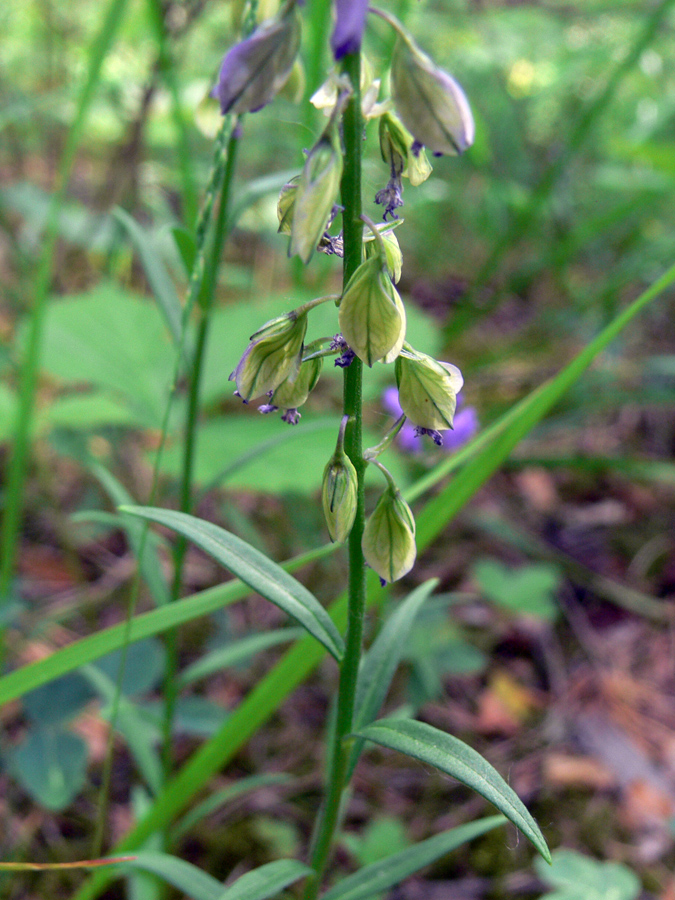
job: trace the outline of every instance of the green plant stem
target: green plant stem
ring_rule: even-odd
[[[199,314],[196,343],[189,373],[189,391],[181,472],[179,506],[180,511],[191,513],[200,392],[218,276],[218,272],[223,248],[228,231],[231,192],[240,132],[236,123],[230,133],[227,145],[225,165],[220,194],[220,203],[215,225],[209,262],[197,295]],[[172,764],[172,730],[178,691],[178,674],[177,630],[173,628],[166,636],[167,661],[164,685],[164,697],[163,742],[162,755],[165,778],[170,775]],[[172,600],[179,599],[187,542],[183,537],[176,541],[174,553],[174,576],[172,590]]]
[[[363,626],[366,602],[366,569],[361,544],[365,521],[364,475],[366,466],[362,448],[362,392],[363,362],[356,357],[344,373],[343,413],[349,417],[345,437],[345,450],[357,472],[357,507],[355,520],[349,538],[348,620],[345,653],[340,669],[336,719],[333,731],[332,764],[329,771],[324,804],[320,813],[314,837],[311,864],[315,874],[307,882],[304,897],[308,900],[316,898],[329,859],[334,838],[339,822],[342,797],[346,787],[350,746],[349,734],[352,727],[357,676],[362,646]],[[349,76],[354,92],[343,114],[343,129],[345,157],[341,187],[344,247],[343,284],[347,283],[362,261],[363,225],[361,218],[361,150],[363,130],[360,95],[360,55],[356,53],[345,56],[342,69]]]

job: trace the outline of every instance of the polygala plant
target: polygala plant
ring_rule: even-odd
[[[385,583],[399,580],[411,570],[416,560],[415,517],[380,458],[408,418],[418,433],[441,445],[444,431],[451,428],[463,376],[455,365],[435,359],[406,341],[406,308],[396,287],[403,261],[395,230],[399,226],[405,178],[415,187],[432,172],[426,151],[436,155],[464,153],[473,143],[474,124],[469,104],[460,85],[425,54],[391,13],[368,7],[364,0],[337,0],[330,44],[336,66],[311,101],[327,115],[326,126],[306,154],[303,169],[282,188],[278,202],[279,235],[288,236],[288,253],[308,265],[316,252],[335,255],[343,259],[343,288],[339,295],[320,297],[262,325],[252,336],[231,376],[243,403],[264,399],[260,412],[280,411],[291,426],[300,420],[300,409],[319,379],[322,364],[329,359],[344,372],[343,409],[334,451],[323,472],[322,505],[330,539],[348,544],[348,625],[344,639],[310,593],[258,553],[217,527],[182,513],[135,507],[134,514],[169,526],[226,564],[248,584],[285,609],[321,641],[340,667],[334,715],[329,731],[328,772],[307,863],[295,876],[305,878],[304,899],[313,900],[322,890],[346,803],[350,777],[366,741],[400,751],[439,768],[482,794],[526,834],[545,859],[550,856],[540,830],[514,792],[481,756],[457,739],[419,721],[401,718],[377,719],[417,609],[433,589],[433,582],[415,590],[383,627],[366,655],[362,652],[364,615],[367,603],[368,567]],[[272,101],[290,77],[300,48],[302,8],[290,0],[272,18],[259,24],[225,56],[214,92],[226,117],[254,112]],[[504,821],[494,816],[431,838],[330,886],[326,899],[375,896],[442,854]],[[390,365],[403,413],[374,448],[362,447],[362,384],[367,368]],[[379,98],[380,83],[360,48],[369,12],[393,27],[396,39],[389,78],[392,98]],[[383,186],[372,198],[383,219],[375,224],[362,211],[361,162],[366,123],[378,119],[377,135],[383,164]],[[313,308],[325,302],[337,306],[334,335],[304,343]],[[363,476],[368,464],[380,471],[386,486],[367,516]],[[236,551],[266,575],[261,581],[227,555]]]
[[[343,640],[314,598],[288,576],[281,577],[267,560],[272,586],[261,592],[297,618],[334,656],[340,669],[334,715],[330,728],[325,795],[317,818],[307,862],[304,900],[314,900],[322,890],[345,806],[350,778],[364,744],[370,741],[434,765],[482,794],[525,833],[544,857],[550,856],[541,832],[518,797],[484,759],[462,742],[426,724],[405,718],[377,719],[415,613],[434,585],[417,588],[383,627],[366,655],[362,653],[364,614],[367,602],[368,567],[384,582],[395,582],[411,570],[416,560],[415,518],[380,457],[408,418],[418,433],[441,445],[445,429],[452,429],[457,397],[464,381],[458,368],[411,346],[406,339],[406,308],[396,287],[403,262],[395,231],[403,201],[403,178],[420,185],[432,172],[425,150],[435,155],[464,153],[473,143],[474,124],[469,104],[458,82],[423,53],[401,23],[387,11],[369,8],[363,0],[337,0],[330,44],[336,66],[311,100],[327,114],[326,126],[307,153],[303,169],[282,188],[278,202],[279,234],[288,237],[288,253],[308,265],[317,251],[343,258],[343,288],[339,295],[320,297],[262,325],[251,337],[231,377],[244,404],[262,398],[261,413],[283,410],[284,421],[297,424],[301,408],[319,379],[322,363],[329,359],[344,372],[343,409],[334,452],[323,472],[322,505],[330,540],[348,543],[348,626]],[[274,18],[257,25],[250,35],[226,54],[214,92],[225,116],[253,112],[273,100],[290,75],[300,47],[301,8],[289,0]],[[502,817],[492,817],[430,839],[358,872],[327,890],[326,899],[374,896],[452,848],[503,821]],[[403,413],[373,449],[362,447],[362,384],[367,368],[391,365]],[[389,79],[393,97],[379,99],[380,83],[360,48],[369,12],[394,29],[396,40]],[[362,211],[361,162],[365,127],[369,119],[379,119],[379,147],[383,163],[383,186],[372,199],[382,212],[382,223],[373,222]],[[136,514],[168,525],[224,562],[222,547],[236,539],[212,525],[181,514],[146,508]],[[312,309],[325,302],[337,306],[334,335],[304,344]],[[385,488],[367,517],[363,475],[370,464],[384,476]],[[249,559],[260,556],[248,547]]]
[[[272,18],[257,23],[255,5],[247,6],[243,21],[244,39],[225,55],[213,93],[225,118],[216,149],[214,171],[196,232],[196,254],[183,317],[183,334],[191,312],[199,312],[195,349],[179,346],[177,369],[188,368],[189,399],[179,511],[124,505],[123,513],[171,528],[180,535],[175,556],[174,600],[178,595],[185,540],[190,540],[230,570],[242,582],[292,616],[337,661],[338,677],[327,741],[325,788],[306,861],[279,860],[247,874],[227,889],[184,862],[158,853],[138,852],[130,863],[159,874],[193,897],[269,898],[303,878],[305,900],[375,897],[454,848],[510,819],[547,860],[551,856],[538,826],[516,794],[486,760],[460,740],[423,722],[404,718],[378,718],[417,612],[436,585],[431,581],[415,589],[385,621],[367,652],[363,652],[363,631],[371,569],[385,583],[397,581],[413,569],[417,554],[415,517],[381,458],[406,422],[427,440],[442,445],[444,431],[451,429],[463,376],[455,365],[435,359],[408,342],[406,308],[397,288],[403,262],[397,237],[405,180],[416,187],[432,172],[426,151],[435,156],[463,154],[473,143],[475,122],[461,86],[420,49],[401,23],[387,11],[368,7],[364,0],[336,0],[330,46],[335,65],[311,101],[326,114],[326,122],[299,171],[282,189],[278,201],[279,241],[288,241],[288,253],[309,266],[316,252],[340,257],[343,264],[342,289],[338,295],[320,296],[258,327],[230,376],[243,403],[260,401],[263,414],[278,411],[292,427],[320,377],[322,368],[329,360],[343,372],[343,405],[334,452],[315,476],[330,540],[348,545],[347,626],[344,636],[316,598],[290,574],[248,544],[213,524],[190,516],[194,433],[210,306],[203,284],[212,283],[228,225],[228,202],[242,117],[274,101],[293,73],[301,47],[303,9],[296,0],[287,0]],[[359,870],[341,881],[327,875],[347,804],[351,775],[367,742],[408,755],[451,776],[478,792],[502,813],[444,832]],[[374,366],[389,366],[402,413],[374,447],[362,447],[363,379]],[[172,720],[177,682],[175,653],[166,686],[164,790],[134,841],[167,828],[160,809],[179,808],[182,781],[170,782]],[[391,98],[379,98],[381,83],[361,49],[368,15],[377,17],[396,33],[390,74]],[[362,210],[361,164],[366,124],[372,119],[382,161],[382,186],[371,199],[383,220],[374,223]],[[305,343],[312,310],[323,304],[336,306],[333,334]],[[367,515],[364,479],[369,465],[384,479],[384,488]],[[218,189],[221,199],[211,259],[206,259],[206,236]],[[78,893],[78,898],[93,897],[104,876]],[[169,849],[172,837],[165,833],[164,848]]]

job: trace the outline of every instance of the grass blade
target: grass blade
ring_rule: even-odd
[[[266,900],[278,893],[290,884],[310,874],[312,870],[300,861],[288,859],[282,859],[264,865],[240,877],[235,883],[220,894],[218,900]]]
[[[384,747],[396,750],[437,768],[474,790],[499,809],[528,838],[543,857],[550,862],[550,853],[539,827],[517,795],[490,764],[476,751],[460,740],[425,723],[409,719],[384,719],[359,730],[356,735]]]

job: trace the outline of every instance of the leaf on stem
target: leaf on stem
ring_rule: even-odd
[[[184,536],[239,578],[257,593],[269,600],[295,619],[326,648],[339,663],[344,653],[344,642],[332,620],[316,598],[301,584],[270,559],[247,543],[216,525],[183,513],[158,508],[142,507],[120,507],[120,512],[138,516],[167,527]]]
[[[384,719],[357,731],[355,735],[388,748],[397,750],[421,761],[434,766],[474,790],[498,808],[532,843],[541,855],[550,863],[551,858],[549,849],[537,824],[519,798],[491,765],[477,752],[460,740],[427,724],[408,719]]]
[[[361,869],[340,882],[323,896],[321,900],[366,900],[398,884],[403,880],[463,844],[502,824],[505,820],[503,816],[495,815],[451,829]]]

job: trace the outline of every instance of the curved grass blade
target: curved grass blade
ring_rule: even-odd
[[[520,799],[490,764],[477,752],[460,740],[425,723],[409,719],[383,719],[356,732],[357,736],[391,749],[396,750],[437,768],[474,790],[498,808],[528,838],[543,857],[550,863],[550,853],[540,829]]]
[[[311,869],[300,861],[288,859],[282,859],[264,865],[245,874],[220,894],[218,900],[266,900],[278,893],[290,884],[312,873]]]
[[[325,647],[339,663],[344,652],[344,641],[327,612],[307,589],[279,566],[246,542],[217,526],[184,513],[156,508],[134,507],[120,507],[119,511],[166,526],[188,539],[239,578],[252,589],[282,609],[296,620]]]
[[[282,643],[286,643],[296,640],[304,634],[300,628],[284,628],[269,632],[249,635],[226,645],[206,654],[194,663],[184,669],[179,676],[178,681],[179,688],[183,688],[189,684],[207,677],[217,671],[240,664],[259,652]]]
[[[125,230],[137,251],[151,290],[163,315],[174,343],[177,347],[181,344],[182,326],[182,308],[173,283],[161,257],[153,246],[147,233],[127,212],[120,208],[116,208],[113,213],[116,219]]]
[[[222,789],[211,794],[187,813],[176,825],[170,835],[170,843],[175,844],[191,830],[202,819],[218,810],[226,804],[231,803],[243,795],[261,788],[287,783],[291,780],[289,776],[283,773],[277,774],[266,774],[242,778]]]
[[[506,821],[502,815],[495,815],[451,829],[361,869],[344,879],[322,896],[321,900],[366,900],[398,884],[411,875],[465,843],[493,829]]]
[[[377,716],[386,697],[394,675],[406,648],[407,637],[416,616],[423,604],[438,584],[438,579],[431,579],[415,589],[387,620],[365,656],[358,675],[355,700],[354,729],[358,729],[372,722]],[[352,773],[362,750],[363,741],[356,741],[350,756],[348,772]]]
[[[196,866],[172,855],[156,852],[147,851],[138,853],[133,860],[123,866],[126,870],[127,866],[153,873],[194,900],[220,900],[223,893],[223,887],[221,883],[204,871]]]

